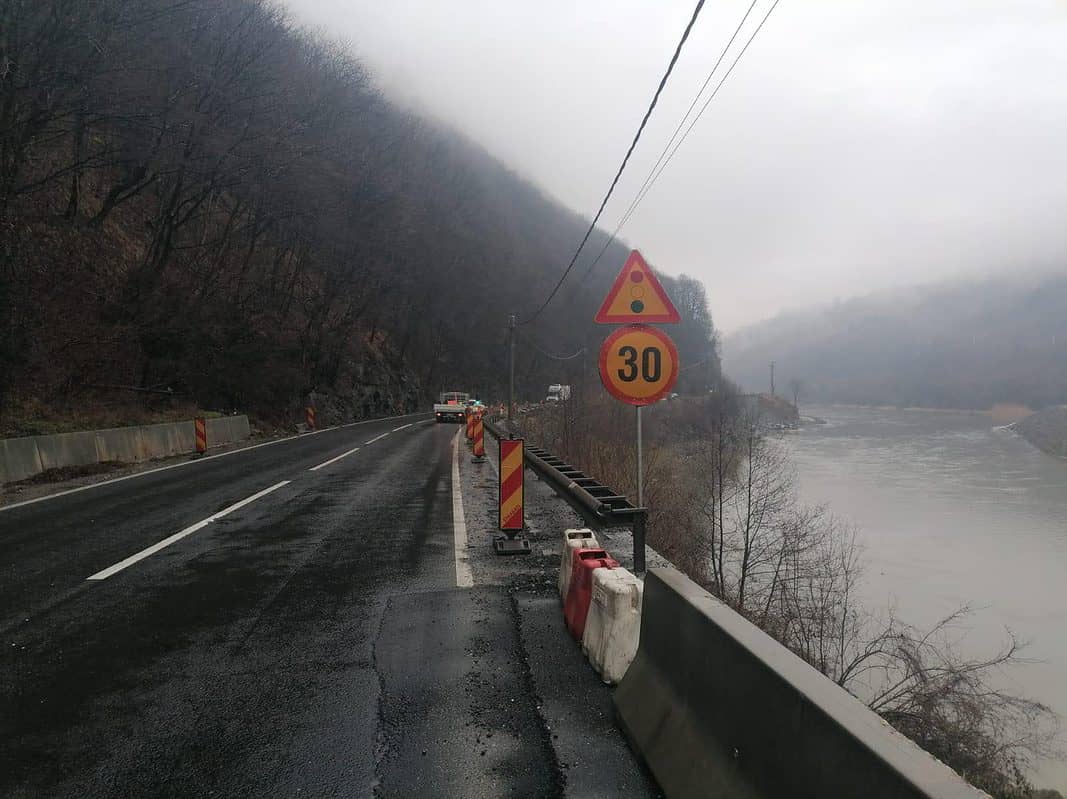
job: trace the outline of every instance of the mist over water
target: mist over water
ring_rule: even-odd
[[[982,655],[1004,640],[1005,626],[1030,645],[1024,654],[1041,662],[1020,667],[1007,675],[1014,690],[1050,705],[1067,723],[1067,597],[1062,590],[1067,568],[1067,463],[1042,453],[1008,429],[995,427],[987,414],[805,406],[801,413],[826,418],[828,425],[807,428],[785,439],[794,457],[801,497],[806,503],[828,503],[834,513],[857,524],[866,553],[865,599],[872,610],[895,606],[901,619],[919,626],[929,625],[964,603],[977,609],[959,647],[965,654]],[[1067,791],[1067,761],[1037,763],[1036,785]]]

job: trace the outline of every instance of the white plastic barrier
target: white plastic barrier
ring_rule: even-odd
[[[644,584],[625,568],[601,569],[593,571],[592,599],[586,620],[582,646],[590,662],[606,683],[618,683],[625,675],[637,652],[640,636],[641,608]]]
[[[593,548],[600,547],[593,532],[587,528],[569,529],[564,531],[560,555],[561,559],[560,572],[558,582],[558,588],[562,599],[566,600],[570,582],[573,550],[580,548]]]

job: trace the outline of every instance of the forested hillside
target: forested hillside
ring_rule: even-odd
[[[1028,274],[874,294],[817,310],[788,314],[732,334],[724,343],[724,369],[748,389],[767,390],[770,360],[776,362],[777,393],[791,395],[794,381],[800,381],[801,398],[849,403],[984,409],[1001,402],[1026,404],[1033,408],[1067,402],[1067,274]]]
[[[209,407],[248,409],[267,416],[288,413],[311,391],[346,398],[355,416],[411,407],[442,388],[472,388],[497,397],[505,383],[505,325],[508,313],[528,314],[545,297],[588,225],[474,144],[389,103],[354,54],[298,28],[278,7],[253,0],[41,0],[3,3],[0,24],[0,413],[31,401],[43,409],[85,401],[92,386],[115,385],[171,389]],[[607,238],[598,231],[560,297],[519,339],[521,390],[537,397],[564,367],[538,351],[560,354],[600,342],[589,321],[610,278],[622,266],[628,247],[614,242],[587,282],[579,278]],[[718,376],[712,326],[699,282],[665,280],[690,320],[678,331],[684,363],[708,362],[685,376],[694,385]],[[595,352],[566,366],[595,369]]]

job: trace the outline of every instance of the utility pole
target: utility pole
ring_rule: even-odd
[[[508,411],[507,415],[508,425],[508,433],[510,438],[514,437],[513,417],[514,415],[514,386],[515,364],[515,352],[516,318],[515,314],[510,314],[508,322],[509,338],[509,378]]]
[[[775,361],[770,361],[770,391],[772,396],[775,396],[775,386],[774,377],[775,365]]]

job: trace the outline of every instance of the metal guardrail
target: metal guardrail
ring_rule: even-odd
[[[647,508],[636,506],[626,497],[542,448],[527,445],[524,449],[526,463],[552,486],[555,491],[585,517],[589,523],[602,527],[631,527],[633,535],[633,565],[635,573],[644,573],[646,568],[645,557],[645,545],[647,518]],[[508,437],[509,433],[486,420],[484,429],[498,439]]]

